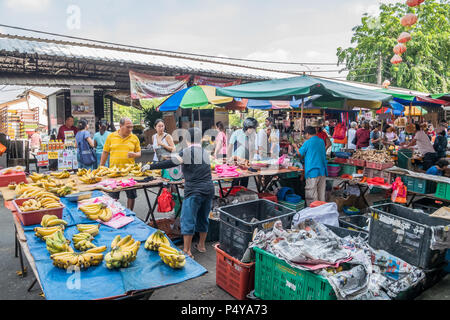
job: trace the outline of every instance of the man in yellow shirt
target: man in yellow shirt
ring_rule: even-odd
[[[104,166],[109,156],[110,158],[109,163],[110,167],[124,168],[126,164],[135,164],[135,159],[141,157],[141,151],[139,139],[132,132],[133,128],[133,124],[131,120],[127,118],[122,118],[120,121],[120,130],[110,134],[107,138],[104,145],[103,153],[101,157],[100,166]],[[136,190],[126,190],[127,198],[127,209],[133,210],[137,194]],[[118,200],[120,196],[120,192],[116,192],[110,194],[114,199]]]

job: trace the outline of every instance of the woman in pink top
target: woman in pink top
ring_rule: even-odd
[[[227,148],[227,139],[225,129],[223,123],[220,121],[216,123],[216,126],[219,132],[215,139],[216,145],[214,155],[218,160],[226,158]]]
[[[39,150],[42,142],[42,139],[40,133],[40,129],[38,128],[36,128],[34,133],[31,137],[30,145],[30,149],[33,151],[35,151]]]

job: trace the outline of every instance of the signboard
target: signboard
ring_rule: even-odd
[[[180,90],[187,88],[187,84],[190,78],[190,75],[174,76],[153,76],[145,74],[135,72],[130,70],[129,73],[130,78],[131,98],[134,99],[148,99],[160,97],[164,97],[172,94]]]
[[[194,85],[207,85],[217,87],[227,87],[241,84],[241,80],[240,79],[236,80],[220,80],[212,78],[200,76],[195,76],[193,82]]]
[[[95,117],[94,94],[94,86],[70,86],[71,98],[72,114],[77,122],[82,119],[86,120],[88,122],[89,130],[90,131],[92,138],[95,133]],[[66,136],[66,139],[70,139],[70,138]]]
[[[48,152],[48,160],[57,160],[59,157],[58,151],[50,151],[52,152]]]
[[[37,163],[38,167],[45,167],[49,165],[48,157],[48,153],[46,152],[38,152],[36,156],[37,159]]]

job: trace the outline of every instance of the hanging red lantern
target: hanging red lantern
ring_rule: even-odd
[[[412,26],[413,25],[417,22],[418,19],[416,15],[412,13],[409,13],[402,17],[400,21],[403,26],[408,27]]]
[[[398,38],[398,42],[401,43],[406,43],[411,40],[411,35],[407,32],[402,32]]]
[[[392,57],[391,62],[393,64],[398,64],[402,62],[403,61],[401,57],[402,56],[400,56],[396,54]]]
[[[382,85],[384,89],[385,88],[386,89],[390,86],[391,82],[389,80],[385,80]]]
[[[398,55],[400,55],[404,53],[407,49],[405,45],[401,43],[397,44],[393,49],[393,52]]]
[[[410,7],[414,7],[420,4],[421,2],[418,1],[420,0],[407,0],[406,4]],[[423,2],[425,0],[421,1]]]
[[[426,0],[418,0],[418,3],[419,5],[425,1]]]

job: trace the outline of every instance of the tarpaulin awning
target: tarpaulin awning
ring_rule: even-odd
[[[450,102],[443,99],[436,99],[438,98],[437,94],[434,99],[434,97],[428,97],[419,95],[411,94],[404,93],[386,89],[377,89],[376,91],[382,92],[393,96],[393,100],[400,103],[404,105],[411,105],[411,102],[414,106],[431,107],[438,107],[442,105],[446,106],[450,104]],[[439,96],[439,98],[441,97],[443,96]]]
[[[387,102],[392,99],[392,95],[387,94],[350,85],[322,79],[306,76],[300,76],[289,78],[272,80],[260,82],[249,83],[241,85],[216,89],[217,95],[252,99],[275,100],[286,100],[290,101],[294,97],[297,99],[307,97],[314,95],[320,95],[329,101],[334,100],[348,99],[353,100]]]

